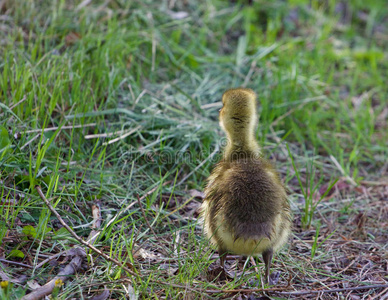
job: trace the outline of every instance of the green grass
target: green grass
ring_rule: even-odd
[[[332,272],[330,281],[350,281],[360,284],[368,278],[344,272],[335,276],[337,266],[326,266],[331,257],[352,257],[354,249],[375,255],[376,268],[386,252],[384,225],[384,189],[387,185],[388,129],[387,123],[388,11],[385,1],[350,1],[345,10],[335,1],[254,1],[252,6],[213,0],[205,1],[174,1],[94,1],[83,7],[82,1],[30,1],[14,0],[1,3],[0,61],[0,256],[8,261],[0,264],[2,279],[13,282],[12,291],[16,298],[29,289],[25,279],[19,281],[21,273],[43,285],[58,273],[59,267],[47,264],[35,269],[39,262],[78,243],[65,231],[51,214],[34,187],[39,184],[67,224],[84,240],[89,236],[92,219],[90,204],[100,201],[103,222],[96,247],[123,262],[131,262],[141,279],[133,278],[116,266],[93,254],[84,270],[65,283],[58,295],[60,299],[89,297],[107,286],[113,299],[122,299],[130,294],[128,284],[119,280],[129,277],[134,293],[141,298],[227,297],[227,293],[208,293],[204,290],[224,290],[244,287],[255,276],[254,267],[248,264],[243,276],[227,283],[209,280],[205,274],[215,259],[196,222],[200,198],[191,199],[189,189],[201,191],[224,142],[217,118],[222,93],[228,88],[242,86],[254,89],[258,93],[260,115],[257,136],[267,155],[275,164],[290,191],[295,220],[294,240],[275,257],[275,269],[282,268],[281,286],[290,277],[296,289],[309,288],[303,284],[320,280]],[[358,244],[355,248],[333,249],[343,237]],[[137,203],[137,196],[147,195],[142,203],[146,217],[156,234],[151,232]],[[364,227],[353,222],[361,213],[368,221]],[[170,283],[180,284],[197,290],[174,288]],[[27,264],[33,268],[24,269],[11,261]],[[63,255],[54,261],[65,263]],[[338,179],[331,192],[329,185]],[[163,285],[152,280],[165,280]]]

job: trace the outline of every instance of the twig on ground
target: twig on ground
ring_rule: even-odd
[[[293,295],[291,296],[300,295],[316,294],[323,293],[331,293],[349,291],[359,290],[370,289],[384,288],[388,287],[388,284],[379,284],[377,285],[370,285],[354,287],[342,288],[323,290],[315,290],[305,291],[285,292],[281,292],[278,294],[285,295]]]
[[[360,184],[374,186],[388,186],[388,181],[372,181],[362,180],[361,179]]]
[[[89,248],[109,261],[119,266],[125,271],[129,273],[129,274],[137,277],[138,275],[127,267],[122,263],[116,259],[112,258],[89,243],[85,241],[81,238],[66,224],[62,218],[46,198],[42,191],[40,186],[35,187],[39,194],[41,198],[46,204],[52,213],[57,217],[60,222],[69,232],[76,240],[85,246]]]
[[[3,258],[0,258],[0,262],[2,262],[15,265],[22,267],[29,268],[33,268],[32,266],[25,264],[17,262],[7,260]]]
[[[67,129],[82,128],[89,127],[93,127],[97,125],[96,123],[92,123],[88,124],[72,125],[65,126],[63,126],[62,125],[61,130]],[[50,128],[38,129],[25,131],[24,133],[41,133],[42,131],[44,132],[55,131],[61,127],[48,127]]]
[[[384,300],[388,298],[388,292],[387,294],[388,288],[388,287],[386,288],[379,294],[371,298],[371,300],[377,299]]]
[[[226,293],[228,294],[233,293],[244,293],[263,292],[277,292],[284,291],[292,289],[291,287],[282,287],[278,288],[261,288],[243,289],[245,288],[240,289],[220,290],[206,290],[204,291],[210,294],[219,293]]]
[[[38,265],[37,265],[35,269],[39,268],[49,261],[54,259],[65,253],[68,255],[74,255],[74,256],[70,263],[61,271],[50,281],[43,286],[37,289],[26,295],[21,299],[26,300],[34,300],[39,299],[43,297],[52,293],[55,287],[61,284],[67,280],[69,276],[75,274],[81,267],[85,257],[86,257],[86,251],[78,246],[77,246],[69,250],[61,252],[45,260]],[[42,192],[40,187],[36,185],[36,189],[40,196],[54,215],[56,215],[59,220],[64,227],[80,242],[85,245],[85,242],[75,234],[75,232],[71,230],[51,205]],[[93,205],[92,209],[94,222],[93,223],[93,228],[98,228],[101,224],[101,220],[99,207],[97,205]],[[98,235],[94,229],[90,234],[89,239],[93,243]]]
[[[343,273],[349,269],[350,267],[354,265],[354,263],[358,262],[360,257],[359,255],[358,257],[353,260],[349,265],[340,271],[336,273],[336,277],[337,276]]]
[[[51,294],[54,289],[56,285],[67,280],[69,276],[74,274],[81,267],[83,260],[84,257],[80,256],[81,255],[76,255],[68,265],[60,272],[59,272],[57,276],[43,286],[26,295],[21,299],[24,300],[35,300],[40,299],[47,295]]]
[[[254,267],[255,272],[258,273],[259,273],[259,268],[258,270],[257,265],[253,256],[250,256],[250,260],[252,264]]]
[[[52,260],[57,258],[63,255],[68,253],[69,251],[70,250],[66,250],[62,251],[50,257],[49,257],[41,262],[37,265],[36,264],[35,269],[39,269],[40,268],[45,264],[51,261]]]
[[[99,228],[101,225],[101,220],[100,209],[98,205],[94,204],[93,204],[92,208],[92,212],[94,221],[92,223],[92,228]],[[69,251],[73,250],[71,249],[69,250],[65,250],[58,253],[49,257],[41,262],[37,265],[36,264],[35,269],[39,269],[40,268],[44,265],[52,260],[57,258],[65,254],[69,255]],[[92,230],[89,235],[88,242],[93,243],[97,236],[98,236],[99,232],[95,230]]]
[[[127,132],[118,137],[108,141],[109,142],[105,142],[102,144],[103,146],[111,144],[116,142],[122,139],[123,139],[128,136],[139,130],[141,127],[140,125]]]

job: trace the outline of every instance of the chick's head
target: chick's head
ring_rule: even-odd
[[[231,135],[239,134],[243,134],[246,132],[250,132],[254,131],[257,123],[256,102],[256,95],[251,89],[239,88],[231,89],[225,92],[222,97],[223,107],[220,111],[220,125],[225,131]]]

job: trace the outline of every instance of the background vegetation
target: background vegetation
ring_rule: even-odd
[[[197,220],[205,180],[219,156],[223,141],[217,118],[222,93],[228,88],[242,86],[254,89],[258,93],[260,118],[257,137],[288,187],[295,219],[293,239],[274,259],[274,269],[282,272],[278,287],[285,288],[283,292],[264,292],[278,299],[312,297],[307,295],[289,293],[345,288],[341,291],[323,294],[322,298],[371,299],[387,296],[388,184],[388,100],[388,7],[385,1],[302,1],[253,1],[252,5],[218,0],[121,1],[3,0],[0,5],[0,273],[2,280],[9,282],[8,296],[16,299],[53,278],[71,259],[70,249],[79,244],[50,212],[35,189],[38,184],[64,220],[80,236],[86,240],[94,223],[90,205],[98,203],[102,217],[102,224],[95,246],[107,254],[130,266],[139,277],[131,276],[119,267],[90,251],[83,267],[56,292],[59,299],[86,298],[108,291],[112,299],[137,298],[220,298],[253,299],[262,295],[258,281],[264,266],[233,259],[227,263],[236,276],[226,281],[213,276],[211,270],[217,263],[217,257],[202,236]],[[380,285],[380,288],[357,290],[345,289],[364,285]]]

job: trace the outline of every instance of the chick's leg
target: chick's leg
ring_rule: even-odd
[[[231,278],[232,278],[228,273],[225,267],[225,262],[227,254],[227,251],[224,250],[219,248],[218,251],[220,259],[220,272],[219,279],[222,280],[227,280]]]
[[[227,253],[228,252],[222,249],[218,249],[218,252],[219,254],[221,267],[224,269],[224,264],[226,259]]]
[[[262,255],[265,265],[266,268],[265,273],[265,277],[268,283],[270,282],[270,270],[273,254],[273,250],[271,249],[269,249],[265,251],[262,253]]]

